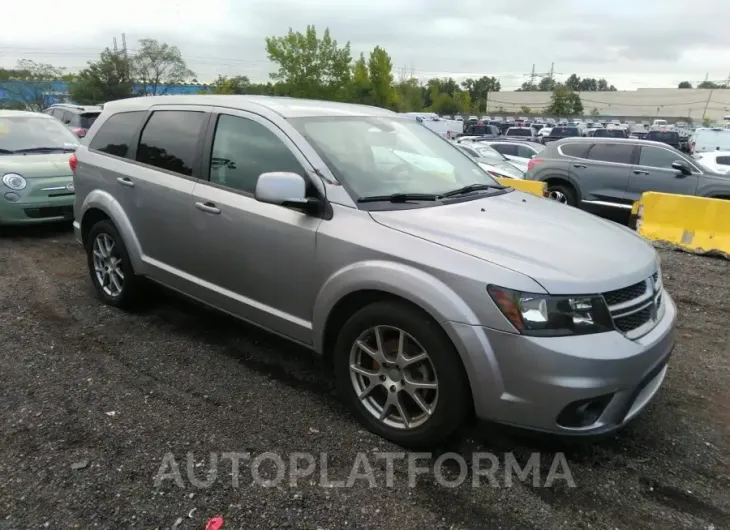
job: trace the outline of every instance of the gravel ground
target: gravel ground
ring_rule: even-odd
[[[509,488],[500,467],[497,486],[472,487],[471,471],[463,485],[451,489],[437,484],[433,474],[423,475],[413,487],[408,486],[406,460],[395,460],[394,484],[387,486],[385,462],[376,453],[402,450],[361,429],[338,402],[331,381],[319,360],[307,351],[214,312],[156,291],[153,304],[135,316],[104,306],[95,297],[86,272],[84,255],[67,227],[7,232],[0,240],[0,528],[157,528],[202,529],[209,518],[219,514],[225,521],[224,530],[234,528],[438,528],[515,528],[526,529],[609,528],[690,528],[717,529],[730,527],[730,386],[730,261],[661,250],[665,282],[680,308],[678,341],[665,385],[645,415],[615,438],[596,444],[558,446],[553,442],[518,438],[496,430],[472,427],[440,453],[454,451],[470,460],[474,452],[491,452],[502,462],[509,451],[524,466],[533,452],[540,451],[539,482],[515,480]],[[321,486],[322,467],[318,459],[313,476],[289,483],[289,456],[302,452],[326,455],[329,481],[348,479],[359,452],[374,468],[375,488],[362,479],[345,488]],[[286,479],[272,488],[252,483],[251,465],[242,461],[238,486],[227,459],[211,465],[211,454],[250,452],[251,458],[270,451],[284,458]],[[563,452],[576,488],[557,477],[551,487],[543,487],[557,451]],[[444,476],[453,480],[460,470],[453,460],[444,466]],[[275,478],[273,465],[261,466],[263,477]],[[161,468],[169,473],[166,479],[154,482]],[[213,485],[203,487],[207,469]],[[175,483],[175,465],[179,466],[180,485]]]

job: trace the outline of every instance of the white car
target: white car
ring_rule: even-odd
[[[694,157],[700,164],[710,170],[718,173],[727,174],[730,172],[730,151],[708,151],[710,152],[697,153]]]
[[[479,145],[488,145],[511,161],[521,163],[526,168],[529,161],[540,153],[546,147],[542,144],[531,142],[501,141],[483,141]]]
[[[463,144],[457,144],[458,148],[466,154],[474,159],[480,167],[493,177],[498,178],[502,178],[523,179],[527,169],[526,165],[522,169],[522,165],[509,160],[491,147],[484,145],[481,143]]]
[[[730,151],[730,130],[718,127],[712,128],[697,128],[689,139],[690,145],[690,152],[692,155],[706,152]]]
[[[552,127],[548,126],[547,126],[540,129],[537,134],[538,138],[542,137],[549,136],[552,130]]]

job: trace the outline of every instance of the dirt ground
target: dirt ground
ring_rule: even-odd
[[[236,528],[377,528],[424,529],[730,528],[730,261],[661,250],[665,284],[680,308],[678,342],[663,389],[643,417],[614,438],[600,443],[566,446],[509,435],[492,428],[472,427],[441,452],[454,451],[470,460],[473,453],[511,454],[524,465],[532,452],[539,452],[543,483],[557,451],[564,453],[575,487],[558,480],[549,488],[528,480],[473,487],[471,477],[455,489],[441,486],[428,473],[410,488],[403,465],[395,465],[395,483],[389,487],[380,479],[373,489],[364,479],[347,488],[320,485],[321,470],[293,486],[288,479],[269,489],[254,483],[244,470],[236,488],[229,463],[219,465],[211,487],[198,487],[212,465],[210,453],[249,453],[252,459],[268,451],[287,458],[294,453],[327,454],[329,479],[347,479],[358,454],[402,450],[361,429],[336,399],[330,377],[314,354],[226,317],[157,291],[153,302],[139,314],[127,314],[102,305],[95,296],[86,271],[84,255],[68,227],[6,231],[0,241],[0,529],[56,528],[157,528],[202,529],[210,517],[222,515],[226,530]],[[183,479],[178,486],[172,477],[155,483],[160,469],[172,470],[178,463]],[[446,476],[458,475],[458,466],[446,466]],[[260,468],[274,478],[274,465]],[[194,455],[187,470],[186,454]]]

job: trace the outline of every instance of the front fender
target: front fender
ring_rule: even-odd
[[[465,368],[473,395],[491,395],[496,399],[504,388],[495,355],[475,314],[459,295],[437,278],[421,270],[405,264],[383,261],[368,261],[354,264],[340,270],[331,276],[321,289],[315,302],[312,325],[314,350],[324,354],[324,336],[327,319],[337,302],[352,292],[367,290],[377,290],[398,296],[416,305],[425,311],[440,324],[453,344]]]
[[[382,291],[405,299],[420,307],[439,323],[458,322],[473,325],[479,325],[477,317],[463,300],[445,284],[433,276],[421,270],[405,264],[386,261],[369,261],[352,264],[338,271],[327,280],[318,294],[314,307],[312,324],[315,351],[323,352],[324,334],[327,320],[334,306],[343,298],[352,292],[371,290]]]
[[[90,192],[85,198],[81,207],[80,217],[82,224],[85,214],[91,209],[97,209],[102,211],[111,219],[121,236],[130,259],[134,271],[138,274],[144,274],[144,264],[142,258],[142,253],[140,244],[135,234],[130,221],[118,201],[110,193],[97,189]]]

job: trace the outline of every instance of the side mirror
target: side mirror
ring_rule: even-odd
[[[682,175],[691,175],[692,173],[690,167],[683,161],[679,160],[672,162],[671,167],[674,169],[681,171]]]
[[[299,174],[288,172],[268,172],[260,175],[257,181],[254,195],[256,200],[260,202],[285,206],[299,206],[303,207],[307,205],[308,201],[306,197],[306,183],[304,178]]]

